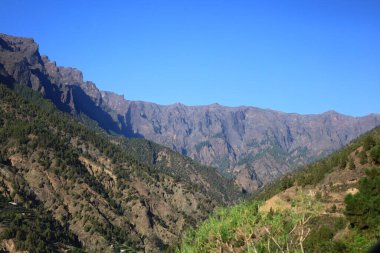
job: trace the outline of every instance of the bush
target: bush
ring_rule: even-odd
[[[188,253],[197,252],[223,252],[225,248],[238,248],[246,252],[285,252],[300,252],[302,243],[307,230],[307,222],[313,217],[317,215],[319,208],[319,203],[305,195],[300,195],[296,204],[302,211],[296,212],[292,209],[284,212],[277,212],[272,210],[267,213],[259,212],[260,202],[253,201],[244,203],[228,208],[220,209],[213,215],[195,230],[190,230],[183,239],[179,252],[184,252]]]
[[[345,199],[346,207],[345,213],[352,226],[361,229],[375,229],[380,226],[380,167],[376,167],[370,169],[365,172],[367,176],[360,181],[359,190],[357,194],[353,195],[349,194]]]
[[[364,151],[368,151],[369,150],[376,145],[376,141],[375,140],[371,135],[367,135],[364,137],[363,144]]]
[[[373,161],[377,164],[380,164],[380,145],[375,146],[374,148],[372,148],[370,153]]]

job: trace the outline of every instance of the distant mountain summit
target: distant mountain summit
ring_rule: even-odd
[[[244,191],[250,192],[296,168],[326,155],[348,143],[356,137],[380,124],[380,115],[374,114],[362,117],[351,117],[331,111],[318,115],[307,115],[291,114],[251,107],[226,107],[215,104],[207,106],[187,106],[180,104],[164,106],[146,102],[125,100],[124,97],[111,92],[100,91],[93,82],[84,81],[82,73],[77,69],[58,66],[47,57],[39,55],[38,46],[34,40],[0,34],[0,81],[8,85],[18,83],[31,87],[53,101],[60,110],[79,115],[85,115],[95,121],[106,131],[131,137],[142,137],[167,146],[204,164],[214,166],[227,176],[234,177]]]

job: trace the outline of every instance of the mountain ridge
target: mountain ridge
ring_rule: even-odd
[[[166,146],[182,154],[197,160],[206,165],[217,167],[219,171],[228,176],[234,177],[244,191],[251,192],[296,168],[324,156],[341,147],[361,134],[380,124],[380,115],[372,114],[361,117],[353,117],[330,111],[320,114],[306,115],[287,113],[247,106],[229,107],[214,104],[203,106],[187,106],[180,103],[169,105],[160,105],[148,102],[126,100],[123,95],[119,95],[113,92],[99,90],[93,82],[83,80],[83,74],[78,69],[59,66],[48,58],[39,54],[38,45],[31,39],[26,39],[5,35],[0,35],[1,52],[0,57],[0,80],[7,84],[18,83],[31,87],[53,101],[59,109],[77,115],[84,114],[98,123],[100,127],[109,132],[129,137],[144,138]]]
[[[46,100],[38,93],[23,85],[16,85],[12,90],[1,84],[0,89],[0,178],[0,192],[12,205],[0,199],[0,213],[15,209],[17,215],[22,215],[22,211],[16,211],[25,208],[35,215],[39,221],[49,224],[53,222],[65,228],[65,234],[73,239],[64,241],[55,239],[45,241],[50,233],[58,234],[52,227],[38,229],[38,238],[33,237],[33,233],[24,225],[20,227],[6,220],[13,219],[11,214],[0,220],[0,248],[5,247],[11,250],[9,245],[16,245],[16,249],[33,251],[36,247],[47,249],[60,247],[57,243],[67,243],[67,247],[78,246],[92,252],[114,252],[118,249],[132,249],[136,251],[158,252],[167,248],[179,239],[184,228],[205,219],[213,208],[239,200],[240,195],[231,181],[224,178],[213,169],[199,164],[167,148],[143,139],[134,139],[128,140],[124,137],[112,136],[100,131],[91,129],[68,114],[57,110],[51,102]],[[25,222],[38,227],[34,219],[24,218]],[[51,216],[39,217],[38,213],[46,213]],[[24,231],[28,231],[26,235],[20,236]],[[57,252],[51,249],[47,252]]]

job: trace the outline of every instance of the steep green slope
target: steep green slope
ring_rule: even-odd
[[[58,224],[77,236],[85,249],[94,252],[113,252],[123,248],[153,252],[163,250],[178,239],[185,227],[196,224],[207,216],[215,206],[223,205],[228,200],[227,193],[234,192],[232,184],[210,169],[201,166],[158,146],[154,146],[155,154],[165,155],[166,161],[149,162],[143,157],[154,149],[143,146],[155,145],[147,142],[130,141],[115,137],[90,129],[73,118],[57,111],[53,105],[38,94],[23,86],[16,86],[13,91],[0,84],[0,180],[1,184],[0,193],[15,202],[18,206],[28,208],[38,201],[45,212],[49,212]],[[8,238],[15,234],[9,232],[12,228],[2,223]],[[14,237],[15,246],[21,245],[19,238]],[[33,201],[28,196],[34,196]]]
[[[0,195],[0,221],[1,227],[0,240],[4,243],[0,247],[6,250],[6,245],[11,248],[16,248],[22,250],[26,250],[30,252],[55,252],[65,250],[70,250],[74,252],[81,252],[82,247],[76,236],[69,231],[67,227],[62,227],[62,225],[52,218],[50,214],[46,213],[40,205],[36,205],[36,201],[34,201],[34,205],[27,208],[20,206],[6,198]],[[11,238],[17,238],[14,240]]]
[[[296,173],[287,176],[267,187],[250,201],[228,208],[219,209],[201,225],[194,230],[190,230],[184,238],[178,252],[366,252],[380,237],[380,128],[376,128],[352,142],[342,150],[336,152],[327,158],[310,165]]]

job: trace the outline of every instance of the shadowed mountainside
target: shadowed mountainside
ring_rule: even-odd
[[[89,128],[80,123],[68,114],[59,111],[38,93],[22,85],[17,85],[11,90],[0,84],[0,194],[20,208],[14,216],[6,215],[0,216],[0,248],[15,245],[18,250],[32,250],[36,248],[66,248],[55,244],[59,243],[83,248],[90,252],[113,252],[118,249],[131,248],[138,251],[153,252],[162,251],[179,239],[185,227],[193,226],[205,218],[217,206],[221,206],[238,200],[240,195],[232,182],[219,174],[215,169],[204,166],[167,148],[142,139],[128,140],[124,137],[115,137]],[[9,204],[0,203],[0,213],[10,212]],[[21,217],[24,209],[38,218]],[[64,228],[61,239],[55,237],[60,226]],[[34,227],[39,227],[39,231],[30,231]],[[31,224],[29,228],[24,224]]]
[[[78,115],[85,115],[96,122],[106,131],[131,137],[142,137],[166,146],[182,154],[198,160],[203,164],[217,167],[225,176],[234,177],[243,190],[251,192],[298,167],[329,154],[363,133],[380,124],[380,115],[373,114],[362,117],[351,117],[331,111],[318,115],[303,115],[279,112],[251,107],[226,107],[216,104],[205,106],[187,106],[180,104],[164,106],[146,102],[125,100],[124,97],[111,92],[100,91],[93,82],[85,81],[81,72],[73,68],[59,67],[45,56],[40,56],[37,44],[31,39],[15,37],[2,34],[0,38],[0,81],[10,85],[17,83],[29,86],[54,102],[59,109]]]

